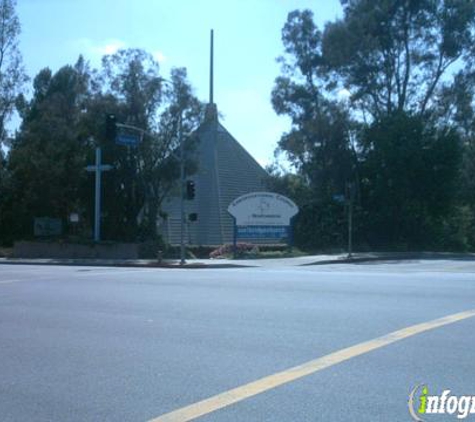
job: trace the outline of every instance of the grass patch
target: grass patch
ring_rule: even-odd
[[[283,251],[259,251],[256,255],[251,258],[255,259],[286,258],[289,258],[307,256],[308,254],[294,247],[295,248],[285,250]]]

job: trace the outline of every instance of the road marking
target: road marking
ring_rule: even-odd
[[[475,266],[471,263],[467,263],[467,264],[450,267],[442,269],[441,271],[446,272],[468,273],[472,273],[475,272]]]
[[[0,280],[0,284],[9,284],[14,283],[22,281],[18,279],[11,279],[9,280]]]
[[[148,422],[184,422],[192,420],[264,392],[307,376],[340,363],[415,335],[466,319],[475,316],[475,310],[471,310],[455,314],[431,321],[411,326],[388,334],[381,337],[346,348],[275,374],[260,379],[242,386],[230,390],[160,416]]]
[[[86,271],[76,271],[74,274],[75,277],[82,277],[99,276],[97,275],[104,276],[128,275],[135,273],[142,273],[155,274],[157,270],[163,270],[160,268],[145,268],[136,270],[124,268],[120,269],[115,268],[113,269],[107,269],[95,271],[96,270]]]

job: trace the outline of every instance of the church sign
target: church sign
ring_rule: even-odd
[[[62,233],[62,223],[61,219],[51,218],[46,217],[42,218],[35,217],[34,220],[34,236],[39,237],[49,237],[60,236]]]
[[[266,239],[273,240],[290,240],[291,236],[291,220],[298,212],[298,208],[294,202],[286,197],[275,193],[267,192],[254,192],[239,197],[232,202],[228,208],[228,212],[235,218],[235,239],[258,240]]]

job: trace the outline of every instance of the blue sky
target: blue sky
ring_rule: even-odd
[[[166,77],[171,67],[186,67],[196,94],[202,100],[208,100],[209,58],[209,32],[212,27],[215,32],[215,76],[214,99],[224,117],[223,123],[239,142],[262,164],[273,162],[273,153],[280,135],[289,128],[289,120],[276,116],[270,103],[270,95],[275,77],[279,76],[279,67],[275,60],[282,52],[281,31],[290,10],[308,8],[312,10],[321,29],[325,22],[342,15],[339,0],[109,0],[18,0],[17,12],[22,26],[20,46],[29,76],[33,78],[41,68],[49,67],[54,71],[67,64],[73,64],[82,53],[94,68],[99,66],[102,55],[115,52],[119,48],[141,48],[153,54],[160,63],[162,76]]]

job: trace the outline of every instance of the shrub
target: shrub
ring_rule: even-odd
[[[248,243],[237,243],[235,249],[233,244],[226,244],[221,246],[210,253],[210,258],[214,259],[231,257],[235,251],[235,256],[240,258],[247,257],[255,256],[259,253],[259,249],[257,245],[252,244]]]

